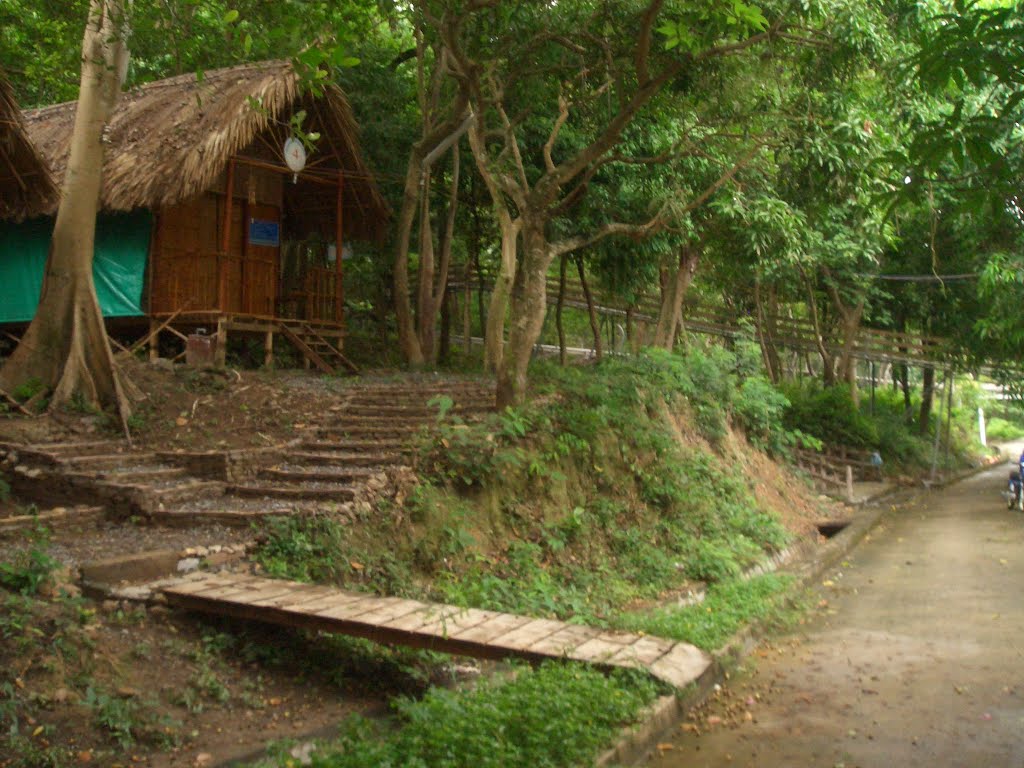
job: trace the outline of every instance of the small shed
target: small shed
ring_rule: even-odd
[[[151,83],[123,94],[108,129],[97,243],[108,226],[146,234],[144,259],[123,235],[116,238],[122,253],[114,258],[122,268],[119,283],[138,281],[138,313],[149,318],[150,343],[165,331],[181,336],[200,325],[216,333],[221,357],[230,331],[265,333],[270,356],[275,332],[285,334],[311,362],[326,370],[344,361],[341,351],[344,325],[343,261],[352,239],[375,240],[382,238],[389,211],[361,157],[357,127],[344,93],[331,83],[318,96],[304,91],[290,61],[272,61],[180,76]],[[69,102],[24,113],[29,134],[60,179],[64,174],[76,105]],[[299,171],[288,166],[285,145],[309,156]],[[318,137],[305,143],[291,141],[298,120],[301,134]]]
[[[49,168],[27,136],[21,111],[16,103],[13,91],[4,73],[0,70],[0,219],[19,221],[37,214],[48,208],[55,202],[57,192]]]

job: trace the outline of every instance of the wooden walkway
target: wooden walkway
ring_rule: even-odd
[[[191,610],[366,638],[376,642],[401,645],[460,655],[491,659],[520,658],[534,662],[552,658],[573,660],[610,668],[615,667],[645,669],[654,677],[680,689],[701,677],[712,663],[709,655],[689,644],[650,636],[616,632],[544,619],[345,591],[337,588],[243,575],[209,575],[183,580],[162,589],[170,604]]]

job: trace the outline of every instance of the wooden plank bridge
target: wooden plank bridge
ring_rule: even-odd
[[[700,678],[712,663],[708,654],[686,643],[645,635],[611,631],[545,619],[347,591],[332,587],[240,574],[224,574],[182,580],[161,588],[169,603],[190,610],[365,638],[373,641],[487,659],[519,658],[534,662],[550,659],[569,659],[603,667],[644,669],[656,678],[680,689]]]

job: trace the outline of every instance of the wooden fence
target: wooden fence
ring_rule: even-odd
[[[808,319],[787,314],[769,315],[758,325],[756,316],[742,317],[724,307],[701,305],[684,305],[682,324],[686,330],[695,333],[733,338],[744,333],[744,323],[777,347],[794,351],[817,353],[819,343],[837,354],[841,345],[837,339],[827,337],[820,340],[812,322]],[[947,367],[948,343],[944,338],[861,326],[852,346],[852,356],[858,359],[883,363],[902,363]],[[656,324],[660,307],[659,298],[651,295],[641,296],[632,307],[591,287],[594,312],[605,317],[623,319],[627,317],[638,323]],[[495,278],[492,274],[470,271],[449,281],[448,290],[454,293],[483,290],[490,291]],[[562,306],[586,311],[590,308],[581,282],[574,276],[567,280]],[[558,277],[548,276],[546,285],[547,303],[552,306],[557,304],[560,286]]]

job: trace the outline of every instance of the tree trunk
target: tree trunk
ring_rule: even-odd
[[[543,233],[543,226],[532,221],[532,226],[523,226],[523,255],[521,267],[516,277],[516,290],[512,293],[509,338],[503,361],[498,373],[497,392],[497,404],[499,408],[523,403],[526,395],[527,371],[533,347],[540,335],[546,311],[546,277],[553,255]]]
[[[838,374],[841,380],[846,381],[850,388],[851,397],[855,406],[859,406],[859,391],[856,376],[856,361],[854,355],[854,349],[864,308],[864,299],[862,298],[854,305],[847,304],[840,294],[829,269],[824,267],[826,278],[826,287],[840,320],[842,343],[838,364]]]
[[[428,171],[424,174],[421,190],[419,222],[420,226],[420,236],[416,325],[418,341],[424,363],[428,364],[434,361],[436,307],[433,302],[434,296],[435,264],[434,238],[431,212],[432,174]]]
[[[840,376],[848,383],[854,404],[859,407],[859,389],[856,374],[856,359],[853,353],[859,331],[860,321],[863,314],[863,301],[857,307],[850,309],[846,307],[840,307],[841,322],[843,337],[843,345],[839,363]]]
[[[598,318],[594,304],[592,294],[586,279],[583,259],[581,255],[575,258],[578,273],[588,309],[588,316],[594,342],[594,351],[597,360],[601,360],[603,356],[602,343]]]
[[[909,379],[909,365],[904,361],[899,367],[900,374],[899,378],[900,380],[899,384],[902,389],[903,394],[905,419],[908,424],[912,423],[912,403]],[[896,366],[894,366],[894,375],[896,372]]]
[[[774,345],[767,327],[766,314],[762,301],[760,277],[756,277],[754,285],[754,295],[756,314],[756,331],[762,353],[762,357],[769,380],[774,384],[779,383],[777,354],[773,361]]]
[[[563,308],[566,290],[567,276],[567,267],[568,257],[564,253],[560,258],[559,291],[556,307],[556,325],[559,342],[559,354],[560,364],[564,367],[567,363],[567,351],[565,334],[563,322]]]
[[[441,327],[438,348],[438,360],[444,363],[448,361],[450,353],[452,301],[453,297],[451,294],[446,292],[441,300],[440,313],[440,323]]]
[[[130,412],[113,359],[93,281],[95,227],[102,181],[104,149],[103,134],[117,101],[127,66],[126,22],[122,0],[91,0],[83,41],[81,80],[67,167],[36,315],[19,345],[0,373],[0,388],[11,389],[34,378],[52,391],[51,408],[80,399],[96,407],[115,407],[126,431]]]
[[[420,146],[415,146],[411,152],[408,163],[402,202],[397,221],[393,270],[394,296],[397,328],[400,348],[407,364],[415,367],[424,365],[424,356],[415,325],[409,293],[410,287],[408,263],[409,248],[413,226],[420,201],[420,192],[419,185],[423,175],[423,154]]]
[[[505,346],[504,338],[506,315],[513,284],[516,278],[518,238],[520,224],[519,220],[513,221],[504,208],[497,211],[501,240],[501,260],[498,274],[495,281],[487,313],[484,364],[486,371],[497,371],[501,369]]]
[[[673,349],[678,329],[682,321],[682,306],[689,286],[692,281],[699,259],[699,252],[694,248],[687,246],[680,249],[678,263],[664,274],[662,294],[658,320],[652,345],[669,351]]]
[[[835,358],[825,343],[818,308],[817,300],[810,280],[802,266],[798,265],[808,298],[808,305],[813,328],[815,345],[822,362],[823,367],[822,376],[824,385],[827,387],[835,385]],[[810,365],[808,360],[808,368],[810,373]]]
[[[447,310],[448,291],[447,289],[451,263],[452,248],[455,234],[455,226],[459,203],[458,194],[460,179],[460,156],[458,144],[452,146],[452,173],[445,225],[440,244],[440,256],[436,270],[436,280],[432,281],[433,293],[430,298],[429,306],[424,308],[422,315],[428,317],[428,322],[423,324],[423,329],[429,328],[429,333],[425,330],[421,330],[421,345],[428,350],[432,362],[437,360],[437,346],[433,338],[436,317],[439,307],[442,314]],[[447,318],[448,328],[443,333],[450,335],[450,318]],[[442,326],[447,320],[442,317]],[[447,346],[449,342],[445,339],[443,343]]]
[[[933,366],[929,365],[923,369],[922,393],[922,398],[919,412],[918,425],[918,431],[919,435],[923,436],[927,435],[930,427],[930,418],[932,409],[934,392],[935,370]]]

